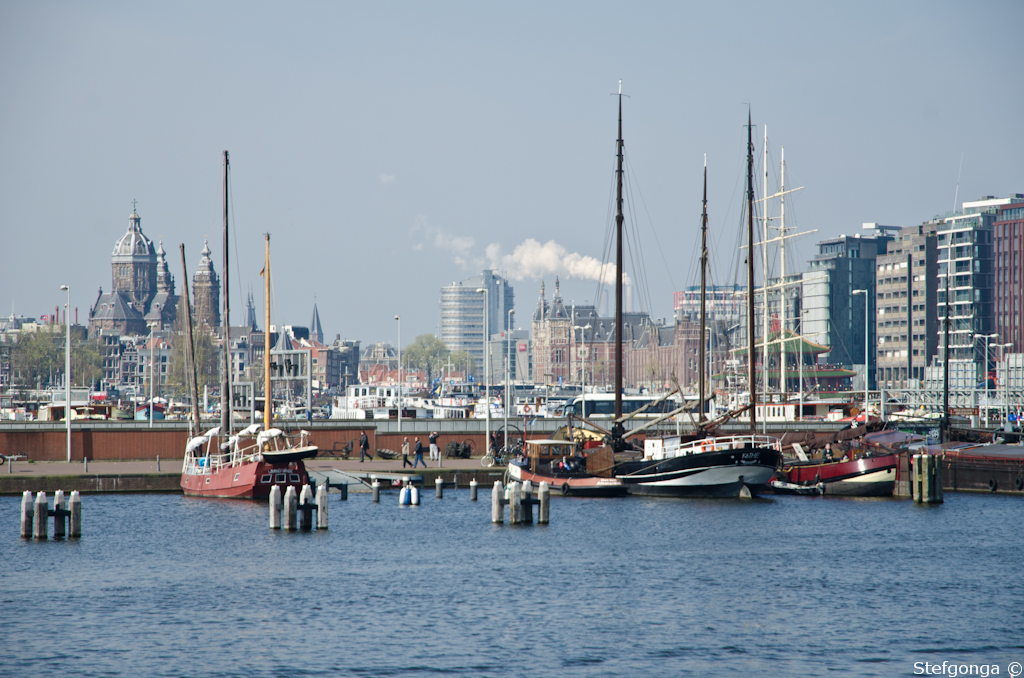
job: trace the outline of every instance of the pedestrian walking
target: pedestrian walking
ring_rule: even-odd
[[[409,461],[408,457],[410,452],[410,447],[409,438],[405,436],[401,448],[402,457],[403,463],[403,470],[407,465],[412,466],[413,464]]]
[[[422,463],[424,468],[427,468],[422,456],[423,452],[423,448],[422,443],[418,437],[415,438],[414,457],[413,468],[416,468],[418,464]]]
[[[429,447],[430,459],[440,461],[440,452],[437,443],[439,433],[435,431],[429,434]]]
[[[369,442],[365,431],[362,431],[359,440],[360,456],[360,463],[364,462],[364,457],[368,457],[373,461],[373,457],[369,450]]]

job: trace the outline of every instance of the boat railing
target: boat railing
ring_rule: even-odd
[[[659,450],[654,450],[650,457],[657,458],[673,457],[706,452],[716,452],[755,447],[760,447],[772,449],[781,453],[782,449],[781,439],[770,436],[754,434],[746,435],[724,436],[711,437],[687,442],[677,445],[666,445]]]

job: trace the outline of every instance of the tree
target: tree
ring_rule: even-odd
[[[195,359],[199,394],[207,386],[219,386],[220,364],[220,355],[214,343],[212,330],[204,323],[198,323],[193,318],[193,331]],[[188,396],[188,389],[191,379],[188,369],[187,347],[188,343],[187,325],[185,319],[184,300],[179,301],[179,311],[175,320],[171,356],[168,368],[167,385]]]
[[[476,367],[475,359],[466,351],[451,352],[450,359],[453,366],[456,370],[461,370],[466,374],[471,374],[475,373]]]
[[[427,374],[428,381],[432,383],[434,375],[440,373],[448,358],[450,352],[446,345],[432,334],[422,334],[417,336],[413,343],[403,349],[403,366],[421,369]]]
[[[58,375],[64,372],[64,337],[56,331],[61,326],[45,326],[34,332],[21,334],[11,353],[11,367],[13,372],[19,376],[19,380],[23,386],[30,388],[58,383]]]

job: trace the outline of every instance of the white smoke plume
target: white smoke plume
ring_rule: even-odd
[[[553,275],[559,275],[569,278],[606,283],[610,284],[614,282],[616,268],[614,264],[602,262],[591,256],[568,251],[565,247],[552,240],[542,244],[537,240],[530,238],[520,244],[509,254],[503,254],[501,244],[493,243],[486,247],[486,257],[491,269],[503,271],[510,280],[533,280]],[[624,276],[624,281],[628,282],[628,276]]]
[[[591,256],[569,251],[563,246],[553,240],[543,243],[531,238],[525,240],[506,255],[500,243],[492,243],[486,246],[483,258],[476,254],[474,238],[467,236],[456,236],[430,224],[425,216],[419,215],[416,219],[410,234],[421,241],[413,245],[413,250],[422,250],[427,243],[438,249],[450,252],[454,262],[466,271],[478,271],[485,267],[498,271],[513,281],[538,280],[548,276],[558,275],[565,278],[614,284],[615,264],[605,263]],[[624,283],[631,284],[628,276],[624,274]]]

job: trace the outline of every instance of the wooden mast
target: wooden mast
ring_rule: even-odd
[[[269,246],[270,236],[268,232],[265,236],[265,265],[263,274],[265,287],[265,345],[263,365],[264,370],[264,431],[270,430],[272,422],[272,387],[270,365],[271,360],[270,307],[270,269]]]
[[[748,385],[750,410],[750,427],[751,433],[756,433],[755,355],[754,310],[754,265],[753,260],[754,252],[753,229],[753,151],[751,117],[750,109],[748,107],[748,141],[747,176],[748,180],[747,195],[748,226],[747,233],[747,292],[748,304],[747,315],[748,337]]]
[[[705,393],[705,337],[706,315],[706,279],[707,257],[707,184],[706,155],[705,153],[704,168],[704,181],[702,207],[701,240],[701,252],[700,256],[701,274],[700,313],[699,356],[699,407],[698,422],[705,419],[704,413]]]
[[[184,243],[180,247],[183,269],[183,277],[184,299],[185,303],[187,344],[186,350],[187,366],[191,383],[190,393],[192,402],[191,412],[193,427],[193,435],[199,436],[200,432],[200,423],[198,405],[198,395],[197,372],[195,361],[194,348],[193,327],[186,261]]]
[[[618,95],[618,128],[616,184],[616,293],[615,326],[615,367],[614,380],[615,396],[614,415],[616,422],[613,428],[613,438],[620,440],[625,427],[618,421],[622,416],[622,400],[623,380],[622,367],[623,357],[622,353],[623,347],[623,248],[622,244],[623,234],[623,154],[622,121],[622,93],[620,79]]]
[[[232,432],[232,387],[230,349],[229,259],[229,200],[228,189],[229,155],[227,150],[224,150],[224,182],[223,186],[224,196],[223,231],[223,314],[222,318],[223,368],[221,383],[221,429],[224,434],[230,436]]]

